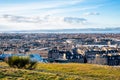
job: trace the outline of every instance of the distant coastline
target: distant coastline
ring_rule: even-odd
[[[21,30],[17,31],[19,30],[7,31],[0,31],[2,33],[120,33],[120,27],[116,27],[118,28],[107,28],[103,29],[99,28],[95,28],[81,29],[57,29],[43,30]]]

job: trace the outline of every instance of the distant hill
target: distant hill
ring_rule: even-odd
[[[12,31],[4,31],[2,32],[6,32],[10,33],[8,32],[19,33],[120,33],[120,27],[116,27],[118,28],[103,28],[105,29],[101,28],[94,28],[80,29],[57,29],[43,30],[26,30]]]

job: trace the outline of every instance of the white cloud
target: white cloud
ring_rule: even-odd
[[[2,6],[0,4],[0,13],[1,15],[4,14],[8,13],[6,14],[19,15],[24,15],[28,16],[39,15],[43,16],[47,15],[62,14],[71,12],[80,11],[94,9],[100,7],[101,5],[88,6],[82,7],[83,6],[79,7],[74,6],[78,4],[80,5],[82,2],[86,1],[84,0],[68,0],[70,1],[66,0],[53,0],[51,1],[44,1],[36,3],[30,3],[14,4],[9,4]]]
[[[88,12],[83,14],[86,16],[96,15],[100,15],[100,13],[96,12]]]
[[[70,23],[68,24],[75,23],[81,23],[81,24],[87,21],[85,18],[73,17],[58,17],[47,15],[43,17],[37,17],[39,16],[32,17],[18,16],[8,15],[4,15],[0,17],[2,18],[1,19],[5,21],[11,22],[15,23],[13,22],[20,23],[40,23],[41,24],[46,23],[50,23],[63,22]]]
[[[82,28],[82,26],[86,25],[87,20],[83,18],[75,17],[58,17],[47,15],[43,17],[35,17],[37,16],[33,17],[18,16],[8,15],[4,15],[0,17],[0,23],[1,21],[0,25],[4,26],[2,28],[2,30],[10,29],[11,30],[29,30],[44,29],[61,29],[76,28]],[[5,25],[5,29],[4,27]]]
[[[71,24],[73,23],[80,24],[85,24],[87,21],[88,20],[84,18],[72,17],[66,17],[65,16],[64,21]]]
[[[96,12],[98,8],[99,8],[104,5],[99,4],[95,5],[95,4],[86,5],[87,1],[88,0],[50,0],[44,1],[46,0],[41,0],[41,2],[35,3],[23,3],[15,4],[17,3],[9,4],[4,4],[0,5],[0,28],[3,30],[9,29],[12,30],[25,30],[42,29],[57,29],[78,28],[82,28],[95,27],[102,26],[103,24],[107,24],[109,20],[107,19],[106,18],[107,22],[105,23],[105,21],[102,22],[100,20],[102,20],[102,18],[99,12]],[[83,1],[86,4],[82,4]],[[92,16],[94,15],[100,15],[98,16]],[[101,22],[101,23],[96,24],[98,23],[96,22]],[[87,12],[85,13],[83,15],[83,12]],[[4,15],[7,14],[9,15]],[[92,17],[87,17],[90,16]]]
[[[58,1],[52,0],[54,1],[44,1],[36,3],[29,3],[15,4],[9,4],[2,6],[1,4],[0,9],[0,14],[8,13],[9,14],[18,14],[16,13],[20,14],[18,13],[23,13],[27,11],[29,12],[43,9],[60,8],[58,7],[61,7],[68,6],[77,4],[83,1],[84,0],[68,0],[70,1],[64,0],[65,1],[62,0]]]

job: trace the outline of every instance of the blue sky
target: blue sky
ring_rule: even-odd
[[[38,30],[45,29],[73,29],[90,28],[111,28],[120,27],[120,8],[119,3],[120,5],[120,0],[0,0],[0,29],[1,31],[18,30]]]

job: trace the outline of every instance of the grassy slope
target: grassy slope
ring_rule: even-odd
[[[120,80],[120,68],[116,67],[117,68],[107,66],[103,66],[87,64],[77,64],[73,63],[67,64],[51,64],[47,63],[49,64],[40,63],[38,64],[35,70],[30,70],[18,69],[10,68],[6,63],[2,62],[0,62],[0,80],[29,80]]]

